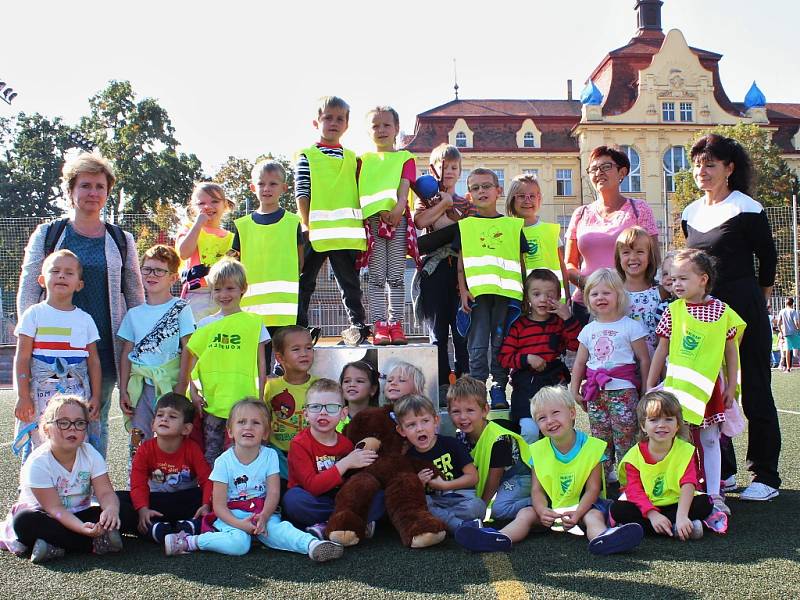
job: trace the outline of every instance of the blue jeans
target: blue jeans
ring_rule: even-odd
[[[529,417],[520,419],[519,423],[520,429],[520,434],[525,441],[529,444],[535,443],[540,438],[540,431],[534,419]]]
[[[531,490],[532,481],[530,473],[526,468],[526,473],[514,475],[505,480],[500,483],[493,503],[491,509],[492,517],[495,519],[509,520],[515,518],[517,514],[521,509],[532,505]]]
[[[474,489],[464,489],[437,495],[426,495],[428,510],[436,517],[444,521],[448,532],[452,534],[465,521],[485,518],[486,504],[482,499],[477,497]]]
[[[116,374],[109,376],[104,372],[101,387],[99,417],[97,421],[91,421],[88,430],[88,441],[104,458],[106,457],[108,442],[108,417],[111,404],[111,397],[116,381]]]
[[[272,513],[266,524],[266,533],[256,536],[252,536],[244,531],[227,524],[219,518],[215,521],[214,526],[218,531],[200,534],[197,539],[197,545],[200,550],[216,552],[229,555],[244,555],[249,551],[253,537],[257,538],[261,543],[270,548],[306,554],[310,543],[317,538],[296,528],[287,521],[282,521],[277,513]],[[250,518],[254,515],[245,511],[234,509],[231,513],[238,519]]]
[[[283,514],[286,518],[300,527],[305,527],[319,523],[327,522],[334,510],[335,496],[327,494],[318,496],[314,496],[304,489],[296,486],[287,490],[282,499]],[[385,511],[384,504],[384,493],[381,489],[374,496],[368,512],[367,522],[376,521],[382,517]]]
[[[491,372],[493,383],[505,389],[508,382],[508,371],[499,365],[498,358],[499,351],[503,341],[509,298],[492,294],[485,294],[478,297],[472,308],[470,326],[467,335],[467,341],[470,376],[481,381],[486,381]]]

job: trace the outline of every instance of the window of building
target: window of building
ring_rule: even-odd
[[[680,120],[683,122],[693,122],[693,106],[691,102],[681,102],[679,106],[680,110]]]
[[[458,132],[455,137],[455,143],[456,147],[462,148],[463,147],[467,147],[467,135],[463,132]]]
[[[632,146],[621,146],[621,150],[627,154],[630,164],[630,172],[623,180],[620,186],[620,191],[624,193],[632,193],[641,192],[641,169],[640,158],[637,151]]]
[[[556,169],[556,196],[573,196],[572,175],[572,169]]]
[[[532,176],[538,179],[538,169],[532,168],[528,168],[530,169],[522,169],[522,174]]]
[[[662,120],[666,122],[667,121],[675,121],[675,102],[662,102]]]
[[[502,169],[491,169],[496,175],[498,179],[498,183],[499,187],[504,188],[504,170]]]
[[[535,148],[535,135],[531,132],[526,132],[523,137],[523,148]]]
[[[462,169],[459,179],[456,184],[455,189],[456,194],[460,196],[465,197],[467,193],[467,180],[471,171],[468,169]]]
[[[663,157],[663,162],[665,178],[665,190],[668,192],[675,192],[675,176],[678,172],[689,168],[689,164],[683,146],[673,146],[666,151]]]

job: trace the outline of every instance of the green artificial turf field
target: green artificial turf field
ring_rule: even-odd
[[[733,514],[727,536],[708,534],[702,541],[683,543],[666,539],[646,538],[636,553],[599,558],[589,554],[584,540],[569,535],[547,534],[532,536],[507,554],[472,555],[450,540],[427,550],[407,550],[387,524],[382,526],[374,539],[347,550],[342,560],[318,565],[305,557],[256,547],[244,558],[205,553],[167,559],[157,546],[126,536],[123,554],[100,557],[74,555],[38,567],[7,552],[0,552],[0,595],[4,598],[280,598],[346,599],[355,598],[551,598],[692,598],[733,597],[795,598],[800,596],[800,475],[797,458],[800,447],[800,373],[773,373],[773,388],[779,408],[783,441],[781,472],[784,481],[780,497],[769,503],[741,503],[736,493],[727,495]],[[13,392],[0,390],[0,502],[3,512],[15,498],[19,464],[9,449],[13,428]],[[125,439],[118,409],[112,409],[110,464],[114,484],[121,487],[125,479]],[[739,485],[745,484],[743,437],[736,440],[740,464]],[[587,429],[586,417],[581,415],[578,426]]]

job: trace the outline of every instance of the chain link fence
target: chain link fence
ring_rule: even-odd
[[[0,344],[15,344],[13,332],[17,320],[16,295],[25,246],[35,227],[48,219],[32,217],[28,218],[0,218]],[[783,306],[786,296],[797,296],[797,258],[796,254],[798,230],[797,215],[791,206],[766,208],[778,250],[779,258],[775,288],[771,304],[775,314]],[[349,324],[332,271],[327,263],[319,273],[316,291],[309,309],[309,323],[322,327],[324,336],[336,336]],[[176,219],[139,214],[127,214],[122,217],[119,224],[134,235],[139,254],[155,243],[173,244],[178,225]],[[410,296],[411,282],[414,271],[413,263],[409,260],[406,269],[406,299],[404,327],[409,336],[420,336],[426,334],[414,321]],[[565,232],[574,207],[573,205],[551,205],[546,207]],[[366,306],[368,296],[366,292],[366,272],[361,273],[361,283]]]

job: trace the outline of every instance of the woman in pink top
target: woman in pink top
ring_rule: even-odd
[[[653,212],[645,200],[625,198],[618,187],[630,171],[630,163],[626,154],[615,147],[599,146],[592,151],[587,173],[597,193],[597,199],[590,204],[577,207],[572,215],[567,231],[565,260],[569,281],[578,287],[573,294],[573,314],[584,326],[588,321],[589,315],[584,303],[582,291],[586,278],[599,268],[614,268],[615,245],[617,236],[626,228],[637,225],[645,229],[657,243],[658,230]]]

